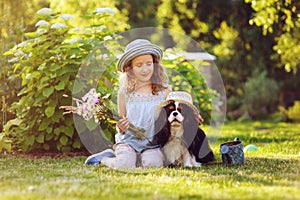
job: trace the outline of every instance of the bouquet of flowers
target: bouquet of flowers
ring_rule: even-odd
[[[101,120],[107,120],[112,123],[115,123],[122,118],[119,114],[112,109],[108,109],[109,106],[107,100],[110,95],[106,95],[102,97],[100,93],[97,93],[95,88],[92,88],[89,92],[84,95],[81,99],[73,98],[74,99],[76,103],[76,107],[72,106],[60,106],[60,109],[64,109],[66,111],[62,114],[66,114],[75,113],[82,117],[86,120],[91,120],[89,119],[94,118],[95,122],[99,124],[100,124]],[[138,140],[147,139],[147,137],[144,129],[135,127],[131,122],[129,128],[129,129],[135,138],[136,137]]]

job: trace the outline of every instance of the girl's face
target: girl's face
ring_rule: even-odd
[[[149,83],[154,71],[154,67],[152,55],[148,54],[144,55],[143,55],[135,57],[132,61],[132,67],[133,73],[137,81],[137,83]]]

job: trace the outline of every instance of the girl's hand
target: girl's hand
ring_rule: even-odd
[[[77,113],[78,109],[77,107],[69,106],[60,106],[59,109],[63,109],[66,110],[62,113],[65,114],[63,115],[73,113]]]
[[[201,116],[200,114],[195,112],[196,113],[194,113],[197,120],[200,126],[202,124],[204,120]]]
[[[117,122],[116,127],[118,132],[124,134],[126,130],[127,131],[128,130],[130,123],[127,117],[124,117],[126,118],[121,119]]]

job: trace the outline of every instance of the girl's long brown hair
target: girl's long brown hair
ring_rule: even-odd
[[[155,95],[156,95],[161,91],[168,88],[168,78],[164,68],[159,61],[154,55],[152,55],[154,67],[154,71],[153,74],[151,78],[152,90],[152,94]],[[133,72],[132,62],[130,61],[124,65],[124,69],[126,74],[125,89],[126,93],[130,93],[134,92],[136,88],[135,87],[136,83],[135,82],[135,78]]]

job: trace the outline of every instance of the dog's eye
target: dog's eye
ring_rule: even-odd
[[[171,110],[173,110],[175,108],[174,105],[170,105],[168,108]]]
[[[178,106],[177,109],[179,111],[181,111],[182,107],[180,106]]]

